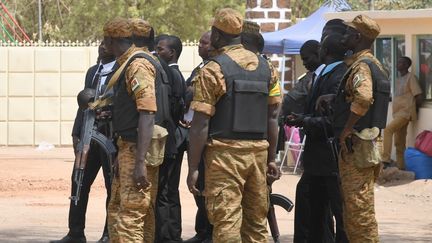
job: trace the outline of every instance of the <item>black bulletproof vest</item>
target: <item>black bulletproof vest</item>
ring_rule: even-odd
[[[373,84],[373,97],[374,101],[365,115],[358,120],[354,127],[358,132],[366,128],[377,127],[381,129],[385,128],[387,120],[388,106],[390,99],[390,82],[387,74],[375,63],[370,59],[366,58],[360,61],[368,64],[371,71]],[[350,73],[351,68],[345,75],[340,85],[333,108],[334,112],[334,126],[337,133],[340,132],[345,125],[351,112],[350,109],[351,104],[346,102],[345,97],[345,86]]]
[[[112,122],[113,120],[113,129],[116,134],[122,137],[124,140],[132,142],[137,142],[137,132],[139,117],[139,113],[137,110],[136,101],[129,94],[126,88],[125,72],[130,63],[137,58],[144,58],[154,65],[157,73],[155,83],[155,88],[156,100],[158,109],[155,115],[155,123],[166,128],[169,117],[169,109],[163,108],[165,103],[169,104],[167,94],[163,95],[158,94],[161,85],[166,82],[167,77],[160,65],[157,65],[156,61],[148,55],[140,52],[130,59],[122,73],[114,88],[114,100],[113,98],[114,105]]]
[[[269,84],[271,77],[270,70],[267,61],[260,56],[257,56],[259,63],[257,69],[253,71],[249,71],[244,69],[235,62],[225,53],[211,59],[220,65],[226,84],[226,92],[220,99],[215,106],[216,112],[214,116],[210,119],[209,136],[215,138],[254,140],[267,139],[267,116],[268,104]]]

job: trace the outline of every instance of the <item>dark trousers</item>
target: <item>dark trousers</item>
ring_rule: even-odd
[[[331,226],[331,232],[333,233],[334,224],[333,221],[333,216],[336,224],[336,234],[334,239],[329,242],[343,243],[349,243],[344,229],[343,222],[342,197],[341,198],[340,182],[338,176],[312,176],[311,191],[311,218],[312,222],[311,227],[314,232],[318,232],[315,234],[311,234],[312,242],[327,242],[329,241],[318,241],[318,238],[312,238],[316,235],[322,235],[324,240],[327,233],[326,232],[326,227]],[[316,222],[325,222],[320,225]],[[327,215],[329,211],[331,214]]]
[[[182,230],[181,221],[181,208],[179,192],[180,175],[183,155],[187,148],[187,144],[185,140],[178,149],[178,153],[175,158],[165,157],[164,161],[159,169],[159,185],[156,203],[156,243],[160,243],[181,242],[181,236]]]
[[[195,202],[197,206],[197,211],[195,221],[195,230],[197,234],[200,238],[207,239],[211,239],[212,237],[213,227],[210,223],[208,219],[207,214],[205,202],[205,197],[203,196],[194,196]],[[205,164],[203,159],[201,159],[199,166],[199,174],[197,182],[197,189],[203,192],[205,187]]]
[[[321,243],[329,243],[331,242],[344,243],[348,242],[343,226],[342,211],[342,201],[339,181],[337,176],[317,176],[304,173],[301,178],[297,186],[296,197],[295,224],[294,242]],[[333,216],[335,218],[336,224],[336,235],[334,229]]]
[[[111,192],[110,171],[110,167],[108,158],[104,151],[95,143],[91,143],[91,144],[84,173],[81,191],[80,198],[76,207],[72,200],[70,204],[69,215],[69,231],[68,235],[75,237],[79,237],[84,236],[85,222],[85,217],[87,208],[88,200],[90,189],[98,173],[100,168],[102,167],[106,191],[107,191],[106,208],[107,208],[110,197]],[[76,193],[77,187],[74,181],[74,172],[72,172],[72,194]],[[108,235],[107,222],[106,220],[104,225],[103,235]]]

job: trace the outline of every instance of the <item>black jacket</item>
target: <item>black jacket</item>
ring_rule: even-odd
[[[334,136],[331,124],[329,118],[318,113],[315,109],[316,102],[319,96],[327,94],[335,94],[343,77],[348,67],[344,63],[340,63],[329,72],[319,77],[315,87],[312,87],[308,95],[305,111],[305,114],[308,114],[304,120],[304,130],[306,135],[306,139],[303,158],[304,171],[309,174],[326,176],[338,174],[337,159],[333,155],[332,150],[328,141],[328,137],[332,137]]]
[[[79,137],[80,137],[81,129],[83,121],[83,111],[78,108],[74,122],[72,132],[72,136]],[[85,78],[85,82],[84,89],[87,88],[91,88],[93,80],[99,66],[99,64],[96,64],[88,69]],[[106,80],[106,84],[110,79],[115,72],[116,71],[112,71],[107,77]],[[115,70],[119,67],[117,63],[116,62],[112,70]]]
[[[183,115],[185,111],[185,101],[186,83],[184,78],[182,74],[179,69],[179,65],[170,65],[170,67],[172,71],[173,82],[172,91],[172,95],[176,98],[175,101],[179,103],[174,106],[179,108],[174,109],[173,114],[173,119],[177,125],[179,121],[183,119]]]

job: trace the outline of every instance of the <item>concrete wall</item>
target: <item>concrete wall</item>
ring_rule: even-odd
[[[85,73],[90,66],[95,64],[97,57],[97,44],[93,46],[57,47],[0,47],[0,145],[37,145],[44,141],[56,145],[71,145],[71,131],[77,108],[76,96],[84,85]],[[194,67],[200,63],[201,59],[198,55],[196,46],[184,46],[179,63],[185,77],[189,76]]]

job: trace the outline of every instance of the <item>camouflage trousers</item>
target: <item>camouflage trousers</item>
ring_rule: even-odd
[[[344,204],[343,211],[345,229],[350,243],[378,243],[379,241],[377,221],[375,217],[374,198],[374,184],[379,166],[367,168],[357,168],[352,161],[343,160],[349,156],[341,156],[340,152],[339,161],[339,170],[341,179],[342,195]]]
[[[119,177],[114,179],[112,183],[111,199],[108,206],[108,227],[111,243],[153,243],[155,230],[155,217],[154,212],[158,181],[158,167],[147,166],[147,173],[148,179],[151,183],[150,189],[145,191],[140,191],[136,188],[132,178],[133,171],[135,166],[136,143],[127,142],[120,139],[118,140],[119,151],[118,157],[119,163]]]
[[[264,243],[268,242],[267,222],[268,202],[268,190],[266,185],[267,155],[267,148],[253,149],[238,149],[230,147],[211,147],[207,146],[205,153],[205,161],[206,165],[205,172],[205,192],[206,206],[210,223],[214,226],[213,231],[213,243]]]

